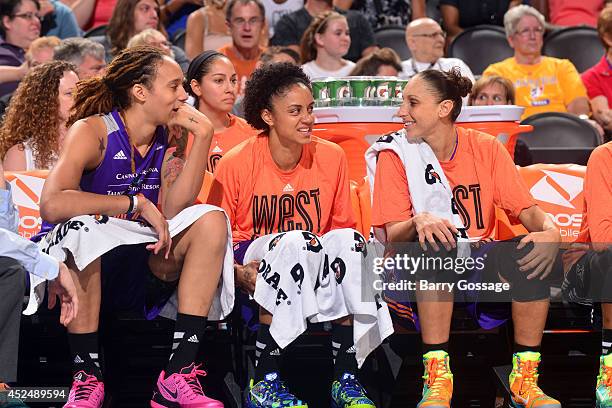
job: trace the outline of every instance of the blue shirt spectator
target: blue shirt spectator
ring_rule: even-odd
[[[54,9],[55,10],[45,16],[42,23],[42,33],[46,36],[56,36],[62,39],[74,37],[80,37],[83,33],[79,26],[71,9],[60,1],[58,0],[49,0]]]

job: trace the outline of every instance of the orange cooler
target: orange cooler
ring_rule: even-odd
[[[347,155],[349,170],[349,176],[351,180],[361,181],[366,175],[366,169],[364,156],[367,149],[380,135],[402,129],[401,119],[395,116],[399,107],[385,106],[341,106],[339,107],[322,107],[313,109],[316,120],[313,132],[315,136],[334,142],[341,146]],[[457,120],[457,125],[476,129],[497,136],[513,157],[515,144],[519,133],[532,131],[532,127],[528,125],[520,125],[519,121],[523,111],[522,107],[508,105],[504,106],[467,106],[463,108],[461,113]]]

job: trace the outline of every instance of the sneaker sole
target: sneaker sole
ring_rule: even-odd
[[[334,402],[333,401],[331,407],[334,408],[376,408],[374,405],[370,404],[363,404],[351,405],[346,407],[342,407],[336,403]]]
[[[252,404],[248,397],[247,397],[244,408],[257,408],[257,406]],[[286,408],[308,408],[308,406],[307,404],[303,404],[301,405],[294,405]],[[162,407],[160,408],[164,408],[166,407]]]
[[[562,405],[560,404],[547,404],[545,405],[541,405],[536,408],[562,408]],[[524,405],[518,405],[511,397],[511,404],[510,404],[512,408],[525,408]]]

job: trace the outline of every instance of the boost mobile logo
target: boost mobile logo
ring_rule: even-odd
[[[571,203],[583,190],[584,181],[582,177],[575,176],[547,170],[542,170],[545,175],[532,186],[530,192],[536,200],[574,209],[577,208]]]

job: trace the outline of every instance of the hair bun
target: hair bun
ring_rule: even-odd
[[[473,84],[471,80],[463,75],[458,67],[453,67],[448,73],[449,78],[453,84],[456,88],[460,97],[465,97],[471,92]]]

